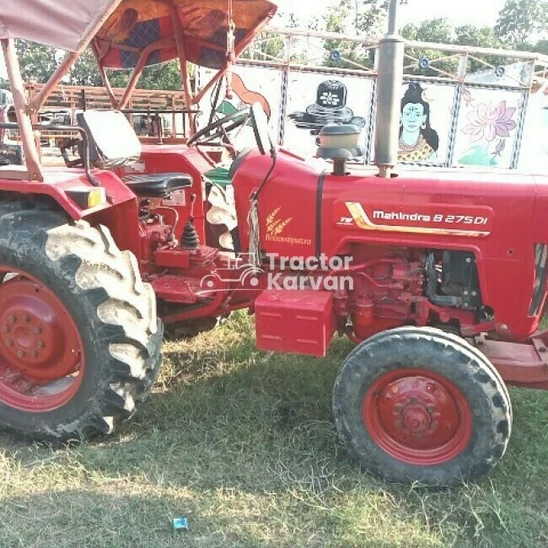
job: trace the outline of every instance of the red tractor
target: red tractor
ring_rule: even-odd
[[[6,0],[2,9],[7,26],[0,26],[0,37],[14,94],[17,123],[0,126],[19,130],[25,153],[25,167],[0,167],[0,357],[0,425],[30,438],[64,441],[112,431],[118,421],[131,417],[151,389],[159,369],[163,326],[190,332],[208,328],[237,309],[247,309],[255,314],[258,348],[324,357],[335,333],[346,335],[357,344],[342,366],[332,393],[335,424],[350,453],[368,470],[387,479],[440,485],[476,479],[489,472],[504,455],[512,429],[512,408],[506,384],[548,389],[548,333],[538,332],[547,293],[548,221],[548,177],[519,174],[395,169],[396,118],[403,45],[394,28],[381,43],[376,167],[350,167],[345,160],[358,156],[354,126],[329,126],[322,131],[318,156],[331,160],[332,168],[323,171],[288,151],[278,149],[270,136],[263,110],[253,107],[210,123],[183,145],[142,147],[121,110],[127,98],[111,97],[115,112],[85,111],[79,116],[82,168],[41,168],[34,143],[31,119],[86,46],[91,43],[107,84],[106,68],[125,63],[136,65],[136,75],[148,63],[179,57],[189,107],[201,99],[189,92],[186,61],[217,68],[221,77],[276,10],[268,0],[239,0],[227,1],[73,0],[71,12],[59,19],[57,1],[29,0],[23,14],[16,0]],[[257,146],[236,153],[229,174],[234,188],[238,227],[231,231],[234,253],[206,244],[206,173],[213,165],[203,147],[241,126],[251,125]],[[34,40],[71,51],[43,90],[27,105],[12,37]],[[137,159],[144,170],[130,174]]]

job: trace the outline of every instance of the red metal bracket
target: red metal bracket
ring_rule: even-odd
[[[507,384],[524,387],[548,390],[548,350],[546,342],[548,338],[548,332],[537,333],[530,341],[522,343],[514,343],[492,340],[483,334],[474,339],[475,344],[491,361]]]

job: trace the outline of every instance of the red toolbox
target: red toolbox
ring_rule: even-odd
[[[333,301],[332,293],[323,291],[305,290],[265,290],[257,299],[255,303],[257,347],[262,350],[293,353],[324,357],[333,336],[334,330]]]

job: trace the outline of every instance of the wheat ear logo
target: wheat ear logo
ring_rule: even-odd
[[[293,219],[292,217],[284,219],[277,217],[282,207],[278,207],[267,216],[266,222],[267,238],[273,238],[282,234],[287,226],[290,224]]]

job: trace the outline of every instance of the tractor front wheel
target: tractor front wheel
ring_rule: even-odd
[[[480,478],[491,470],[504,455],[511,433],[512,421],[511,403],[502,379],[489,360],[461,338],[434,329],[405,327],[382,333],[359,345],[346,359],[336,380],[333,393],[333,410],[337,429],[351,455],[373,474],[396,482],[416,482],[429,485],[453,485]]]
[[[131,417],[152,386],[161,362],[160,351],[162,328],[156,317],[154,293],[149,285],[142,283],[134,256],[118,249],[108,230],[103,227],[94,228],[85,222],[69,222],[62,213],[13,202],[0,204],[0,426],[30,438],[51,441],[79,440],[95,433],[110,433],[119,420]]]

